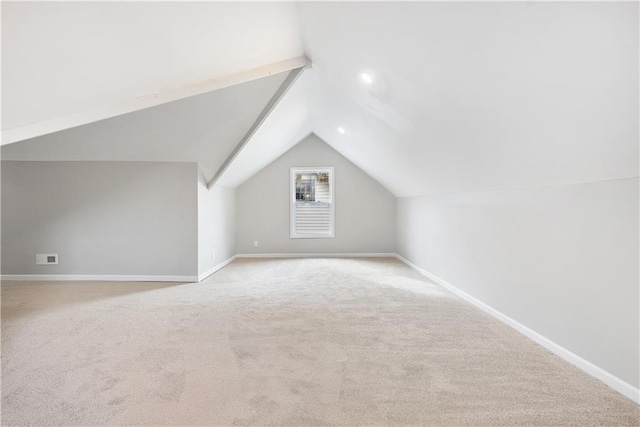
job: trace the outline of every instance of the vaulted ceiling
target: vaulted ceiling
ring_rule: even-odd
[[[128,3],[106,2],[72,3],[2,3],[2,123],[2,159],[43,160],[129,160],[198,162],[208,179],[213,177],[238,146],[242,148],[216,184],[236,187],[313,131],[398,196],[562,184],[638,176],[639,104],[638,70],[639,3],[337,2],[270,3]],[[314,64],[282,92],[291,70],[302,66],[305,54]],[[261,118],[261,114],[279,92],[284,96]],[[371,77],[371,82],[362,81],[362,72]]]
[[[231,75],[264,65],[303,55],[304,51],[300,35],[296,5],[292,3],[188,2],[2,2],[2,98],[7,107],[2,110],[3,131],[124,102],[141,97],[161,93],[209,79]]]

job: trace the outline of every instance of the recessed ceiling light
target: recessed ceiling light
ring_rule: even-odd
[[[363,82],[367,84],[371,84],[373,82],[373,78],[371,74],[363,72],[363,73],[360,74],[360,77]]]
[[[337,129],[338,133],[342,134],[343,136],[346,132],[345,129],[341,127],[338,127]]]

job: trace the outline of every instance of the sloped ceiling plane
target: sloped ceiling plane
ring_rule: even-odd
[[[312,132],[398,196],[539,186],[637,176],[639,130],[633,118],[638,118],[638,3],[603,3],[277,2],[243,3],[5,2],[2,6],[2,160],[96,160],[197,162],[211,184],[237,187]]]

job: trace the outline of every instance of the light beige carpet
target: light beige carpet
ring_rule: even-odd
[[[303,259],[299,260],[238,260],[200,284],[110,283],[2,283],[2,425],[365,425],[413,424],[426,425],[639,425],[640,407],[513,330],[471,306],[394,260]]]

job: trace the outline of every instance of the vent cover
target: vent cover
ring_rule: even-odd
[[[49,265],[58,264],[58,254],[36,254],[36,265]]]

